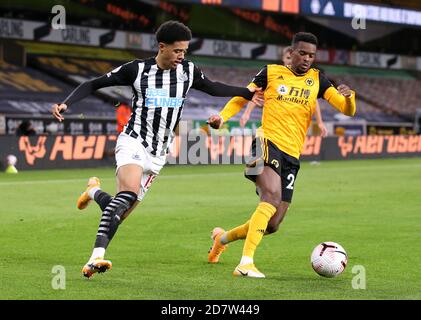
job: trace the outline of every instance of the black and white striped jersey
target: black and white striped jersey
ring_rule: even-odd
[[[202,71],[190,61],[184,60],[174,69],[162,70],[157,64],[155,58],[150,58],[143,60],[133,60],[96,79],[87,82],[81,85],[69,95],[63,103],[68,105],[82,98],[92,92],[100,88],[112,86],[131,86],[133,92],[132,105],[132,116],[122,131],[134,138],[139,139],[148,152],[154,155],[166,155],[174,137],[174,133],[182,114],[184,101],[190,88],[194,88],[216,96],[242,96],[250,100],[253,94],[245,88],[235,87],[212,81],[206,78]]]
[[[144,147],[153,155],[165,155],[173,139],[175,129],[181,117],[185,98],[188,91],[203,75],[199,70],[192,62],[185,60],[174,69],[164,70],[159,68],[154,58],[143,60],[135,60],[124,65],[110,72],[107,76],[115,79],[120,84],[131,85],[133,92],[132,106],[133,112],[130,119],[124,129],[125,133],[130,135],[134,138],[139,138]]]

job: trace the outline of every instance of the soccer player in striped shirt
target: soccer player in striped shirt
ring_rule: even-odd
[[[177,21],[168,21],[159,27],[156,34],[159,49],[157,55],[148,59],[131,61],[100,77],[81,84],[61,103],[53,106],[52,111],[55,118],[60,121],[64,120],[62,113],[72,104],[87,96],[97,89],[112,86],[130,86],[133,92],[132,105],[133,112],[130,119],[117,139],[115,154],[116,161],[117,193],[114,197],[100,189],[100,180],[94,177],[89,179],[87,190],[78,198],[77,205],[78,209],[84,209],[93,198],[103,210],[92,255],[81,271],[87,279],[97,272],[104,272],[112,267],[111,261],[104,259],[106,249],[121,223],[144,197],[154,179],[159,173],[166,161],[166,156],[175,136],[174,132],[181,117],[186,96],[190,88],[200,90],[214,96],[238,96],[261,103],[262,94],[255,88],[247,89],[210,81],[194,63],[184,59],[192,36],[189,28]]]

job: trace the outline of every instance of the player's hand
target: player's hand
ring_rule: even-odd
[[[239,122],[241,127],[244,128],[249,119],[250,115],[246,112],[245,111],[241,117]]]
[[[338,89],[337,87],[339,93],[346,97],[350,97],[352,94],[351,89],[346,85],[342,84],[338,86]]]
[[[322,137],[326,137],[328,135],[328,131],[323,122],[319,123],[318,122],[318,126],[320,131],[320,136]]]
[[[259,106],[263,106],[264,102],[264,93],[262,90],[262,88],[254,87],[248,87],[248,89],[250,92],[254,92],[254,94],[251,101],[257,105]]]
[[[64,117],[60,114],[67,110],[67,105],[65,104],[54,104],[51,111],[54,117],[60,122],[64,121]]]
[[[224,121],[220,115],[212,115],[207,121],[207,122],[211,127],[215,129],[219,129],[222,125]]]

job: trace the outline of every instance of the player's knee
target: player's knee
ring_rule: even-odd
[[[119,174],[117,178],[118,182],[117,185],[118,192],[132,192],[138,194],[140,190],[141,186],[141,179],[137,178],[137,174],[133,174],[132,176],[130,172],[129,172],[125,175],[123,175],[120,171]]]
[[[138,194],[140,189],[140,183],[121,183],[120,181],[119,188],[118,192],[125,191],[132,192]]]
[[[277,208],[280,205],[281,201],[281,194],[279,190],[266,190],[261,192],[261,201],[263,201],[271,204],[275,207]]]

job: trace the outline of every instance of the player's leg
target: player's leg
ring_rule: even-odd
[[[294,158],[284,153],[280,153],[281,165],[282,200],[282,203],[278,206],[276,212],[269,222],[267,227],[266,234],[270,234],[276,232],[278,229],[280,224],[283,220],[291,203],[292,200],[295,183],[300,166],[299,160]]]
[[[103,262],[104,261],[108,262],[111,268],[111,262],[103,259],[106,249],[121,223],[133,210],[144,197],[156,177],[166,162],[166,156],[153,156],[148,153],[145,148],[132,138],[122,133],[117,142],[116,152],[117,172],[117,194],[109,203],[104,210],[98,230],[95,246],[90,260]],[[99,270],[93,268],[94,272]],[[86,265],[94,265],[90,263]]]
[[[214,228],[211,233],[211,239],[214,241],[208,253],[208,263],[218,263],[220,255],[226,250],[228,243],[241,239],[245,239],[247,235],[250,221],[248,220],[247,222],[227,231],[219,227]],[[265,139],[255,138],[251,146],[251,153],[254,157],[246,166],[245,173],[245,177],[256,183],[256,177],[264,170],[264,150],[266,147]]]
[[[218,239],[221,245],[227,246],[227,244],[235,241],[245,239],[249,228],[250,219],[247,222],[241,225],[227,231],[219,227],[214,228],[212,232],[212,239]],[[280,224],[283,220],[289,207],[290,203],[282,201],[278,207],[275,213],[269,221],[265,234],[265,235],[273,233],[277,231]],[[219,261],[208,261],[214,263]]]
[[[88,179],[88,184],[86,189],[80,196],[77,201],[77,207],[80,211],[87,207],[91,200],[94,200],[98,204],[102,211],[104,211],[106,207],[113,198],[111,195],[101,190],[99,177],[92,177]]]
[[[140,189],[138,193],[137,200],[137,202],[121,217],[121,221],[125,220],[135,208],[143,199],[148,191],[153,182],[158,175],[159,171],[162,168],[158,168],[158,173],[153,173],[149,172],[147,173],[143,172],[141,180]],[[120,186],[119,179],[117,179],[117,190],[121,190],[124,186]],[[154,169],[156,169],[155,166]],[[149,164],[148,167],[149,169]]]
[[[262,173],[256,177],[256,184],[260,191],[260,202],[250,219],[249,226],[243,249],[243,254],[239,265],[235,269],[233,275],[255,277],[261,278],[265,277],[254,265],[254,254],[265,233],[269,221],[275,213],[277,208],[281,202],[281,179],[279,175],[275,170],[268,166],[265,166]]]
[[[143,172],[143,168],[136,164],[128,164],[119,168],[117,174],[118,185],[116,196],[112,199],[103,212],[96,239],[95,248],[104,248],[104,251],[115,234],[121,222],[121,218],[130,210],[137,205],[137,195],[140,189],[140,185]]]
[[[140,189],[140,183],[143,172],[143,168],[137,164],[127,164],[119,167],[117,174],[118,186],[116,195],[109,203],[104,210],[101,218],[93,251],[91,257],[88,262],[84,267],[82,271],[84,275],[89,278],[96,272],[104,272],[111,268],[111,262],[108,260],[104,260],[105,252],[110,242],[114,236],[118,228],[122,221],[122,217],[134,208],[137,204],[137,195]]]
[[[227,231],[220,227],[216,227],[212,230],[211,235],[211,239],[213,240],[213,244],[208,253],[208,263],[218,263],[220,255],[226,250],[228,243],[243,239],[245,239],[247,235],[250,219],[248,221],[241,225],[235,227]],[[260,198],[258,189],[256,186],[256,193]]]
[[[277,208],[275,213],[269,221],[264,235],[267,235],[276,232],[284,218],[292,200],[294,185],[300,166],[299,161],[283,153],[278,153],[282,168],[281,172],[282,196],[282,200]],[[217,263],[219,259],[219,255],[226,249],[228,243],[237,240],[246,238],[247,236],[250,225],[250,220],[244,224],[234,228],[226,232],[221,228],[215,228],[213,232],[214,243],[210,253],[214,255],[208,254],[209,262]],[[260,198],[261,192],[261,188],[257,185],[256,188],[256,192]]]
[[[212,230],[211,234],[211,238],[213,242],[212,246],[208,252],[208,263],[218,263],[220,256],[227,248],[229,243],[237,240],[246,238],[249,226],[249,219],[247,222],[232,229],[226,231],[220,227],[216,227]]]
[[[289,203],[284,201],[282,201],[280,205],[277,207],[277,211],[275,213],[269,221],[266,231],[265,235],[271,234],[276,232],[278,229],[280,224],[283,220],[289,207]]]
[[[111,240],[115,234],[121,221],[123,216],[136,205],[138,194],[140,189],[141,179],[144,169],[146,161],[146,157],[145,150],[141,148],[136,140],[129,136],[121,133],[117,141],[115,152],[117,168],[116,176],[117,178],[117,193],[114,198],[110,200],[103,210],[99,226],[93,251],[88,263],[82,269],[83,275],[89,278],[96,272],[102,272],[111,268],[111,261],[104,260],[105,252]],[[134,159],[133,155],[138,155]]]

